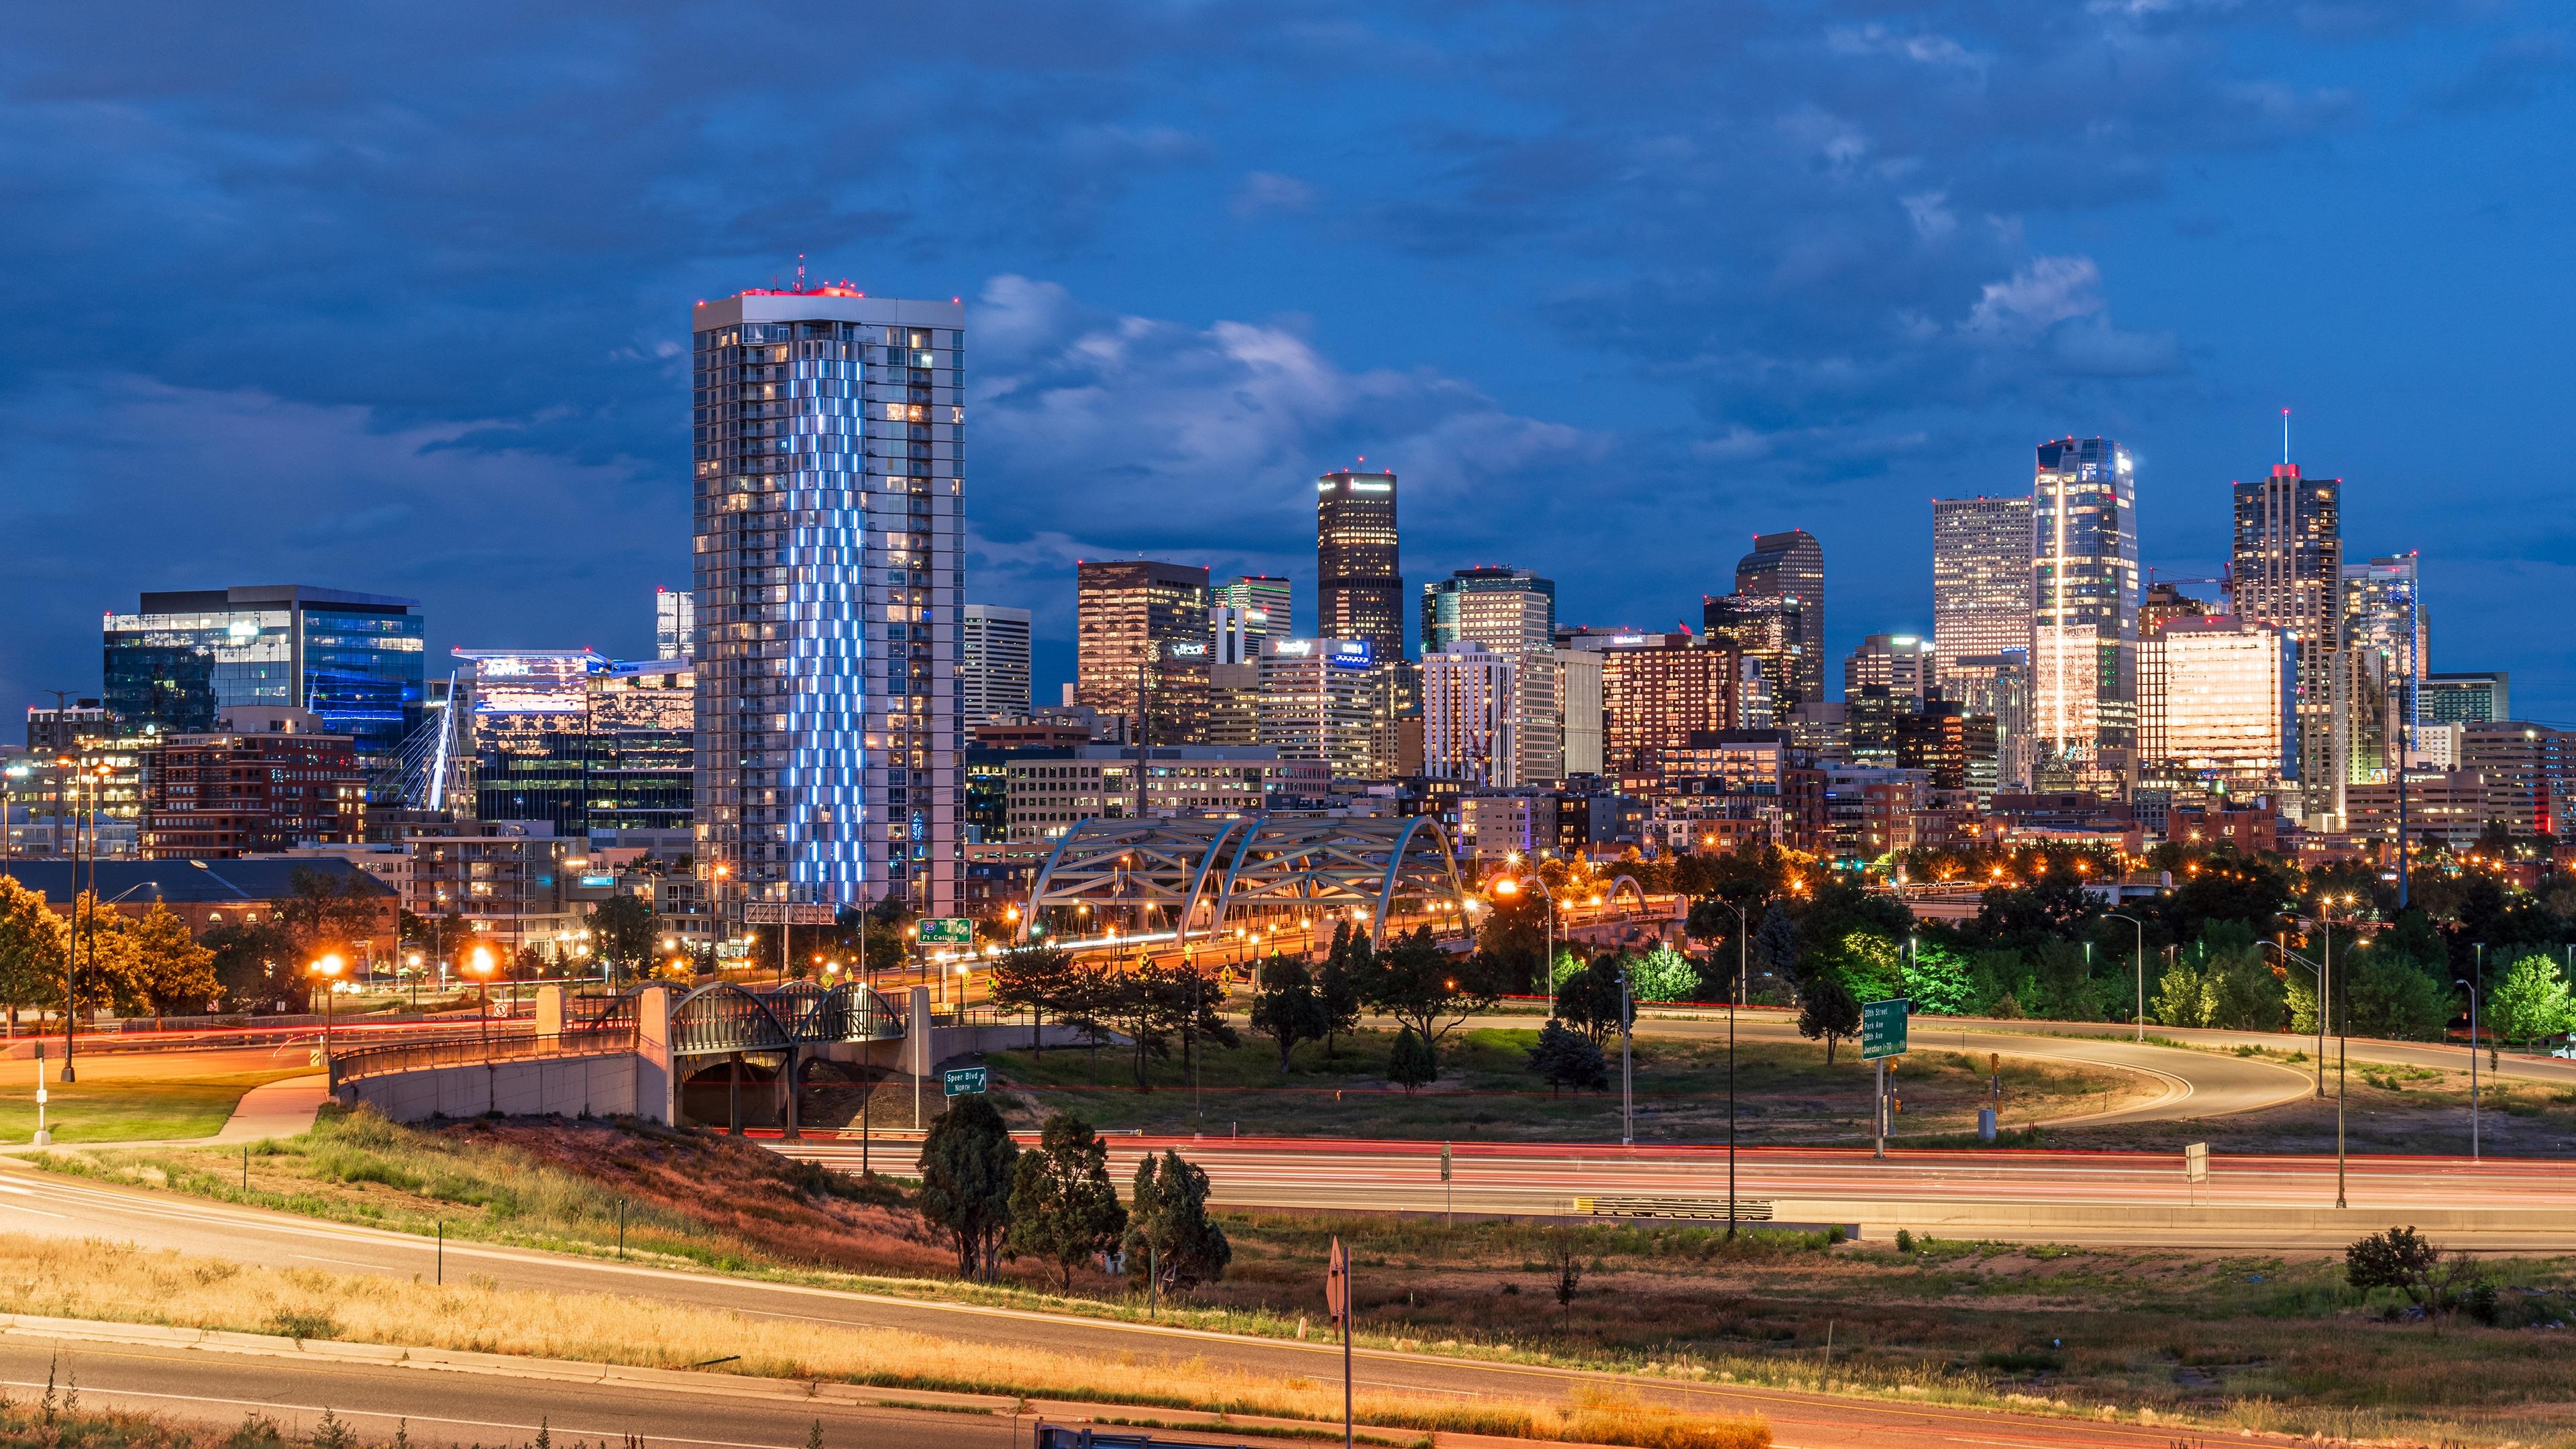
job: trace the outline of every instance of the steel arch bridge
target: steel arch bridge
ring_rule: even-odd
[[[1025,943],[1052,911],[1157,912],[1179,941],[1221,934],[1235,916],[1290,910],[1357,908],[1370,914],[1372,945],[1382,944],[1387,918],[1401,900],[1445,900],[1464,913],[1467,897],[1447,838],[1433,817],[1343,819],[1308,816],[1261,815],[1236,819],[1089,819],[1067,830],[1040,871],[1021,916],[1019,939]]]
[[[809,981],[793,981],[767,990],[754,990],[729,982],[710,983],[685,993],[672,1003],[670,1025],[672,1055],[686,1057],[776,1052],[836,1043],[897,1039],[905,1036],[906,1022],[878,994],[847,983],[828,988]],[[635,1027],[640,987],[599,1002],[597,1011],[578,1024],[567,1023],[566,1034]]]

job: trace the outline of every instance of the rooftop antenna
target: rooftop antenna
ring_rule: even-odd
[[[2290,409],[2284,407],[2282,411],[2283,443],[2283,463],[2286,467],[2291,462],[2290,449]]]

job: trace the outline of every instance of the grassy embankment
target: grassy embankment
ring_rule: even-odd
[[[2576,1443],[2576,1361],[2561,1323],[2576,1321],[2576,1261],[2498,1261],[2489,1268],[2505,1286],[2499,1326],[2389,1322],[2390,1299],[2353,1293],[2332,1257],[2041,1248],[1939,1241],[1902,1253],[1789,1235],[1602,1226],[1572,1236],[1583,1272],[1571,1305],[1556,1302],[1551,1234],[1527,1225],[1225,1214],[1234,1266],[1167,1320],[1282,1337],[1317,1317],[1322,1256],[1339,1233],[1359,1263],[1361,1340],[1386,1346],[1642,1372],[1653,1381],[1717,1381],[2160,1418],[2222,1429]],[[1121,1280],[1079,1274],[1073,1301],[1052,1298],[1036,1264],[1012,1265],[1004,1289],[939,1282],[946,1250],[919,1227],[903,1187],[800,1169],[747,1144],[677,1133],[624,1133],[603,1124],[468,1123],[431,1133],[357,1117],[252,1156],[250,1192],[239,1189],[240,1157],[199,1150],[56,1154],[52,1165],[346,1220],[422,1230],[443,1218],[451,1235],[600,1252],[614,1247],[618,1201],[627,1201],[631,1249],[667,1260],[897,1291],[1010,1301],[1106,1316],[1143,1317]]]
[[[1525,1068],[1533,1030],[1461,1027],[1442,1043],[1440,1080],[1410,1093],[1387,1082],[1384,1071],[1393,1033],[1373,1030],[1345,1035],[1329,1055],[1321,1044],[1300,1045],[1283,1076],[1274,1046],[1247,1036],[1237,1048],[1212,1047],[1199,1055],[1194,1093],[1191,1066],[1179,1053],[1149,1066],[1150,1093],[1133,1091],[1132,1059],[1113,1046],[994,1052],[986,1056],[1014,1125],[1033,1126],[1050,1110],[1072,1110],[1102,1126],[1174,1133],[1612,1142],[1619,1134],[1618,1042],[1609,1042],[1610,1091],[1554,1094]],[[1867,1139],[1872,1074],[1848,1043],[1829,1067],[1820,1044],[1747,1041],[1737,1044],[1735,1092],[1742,1141],[1754,1143],[1858,1143]],[[1640,1036],[1633,1049],[1638,1140],[1646,1142],[1722,1142],[1727,1122],[1727,1051],[1723,1042]],[[1926,1049],[1905,1056],[1891,1077],[1902,1104],[1897,1139],[1916,1145],[1973,1141],[1977,1109],[1988,1103],[1985,1055]],[[2008,1059],[2003,1063],[2004,1125],[2110,1109],[2156,1090],[2143,1076],[2107,1069]],[[889,1089],[877,1098],[880,1113],[894,1100]]]
[[[234,1070],[210,1070],[186,1058],[139,1053],[78,1056],[75,1083],[60,1082],[60,1057],[56,1054],[43,1064],[43,1085],[47,1091],[46,1119],[58,1143],[91,1143],[177,1139],[211,1135],[220,1131],[242,1097],[255,1086],[317,1071],[300,1047],[284,1055],[226,1053],[224,1065]],[[31,1142],[37,1121],[38,1063],[29,1060],[0,1063],[0,1143]],[[250,1060],[275,1063],[240,1070]]]

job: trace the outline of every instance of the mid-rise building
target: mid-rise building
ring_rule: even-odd
[[[580,831],[663,831],[689,835],[695,818],[695,665],[691,658],[669,657],[647,661],[616,661],[588,677],[589,780]]]
[[[1212,661],[1208,573],[1205,567],[1142,561],[1086,561],[1078,564],[1076,703],[1108,715],[1137,720],[1141,690],[1147,741],[1185,743],[1197,740],[1203,717],[1209,667]]]
[[[862,907],[891,896],[937,915],[959,895],[962,724],[956,682],[963,584],[964,308],[954,301],[895,300],[831,286],[791,291],[746,291],[693,309],[696,667],[696,866],[702,898],[729,931],[748,901]]]
[[[1820,542],[1803,529],[1755,536],[1753,551],[1741,557],[1735,569],[1735,594],[1740,600],[1775,600],[1768,608],[1729,608],[1728,638],[1736,628],[1758,627],[1775,633],[1779,642],[1762,647],[1780,651],[1765,673],[1770,678],[1775,710],[1784,711],[1824,698],[1825,616],[1824,562]],[[1757,626],[1752,620],[1767,614],[1768,621]],[[1721,632],[1712,616],[1711,633]],[[1752,648],[1743,651],[1761,658]]]
[[[1330,786],[1322,763],[1281,760],[1280,751],[1267,747],[1191,746],[1150,747],[1146,752],[1142,807],[1144,817],[1236,818],[1323,796]],[[1085,819],[1138,817],[1137,750],[1118,746],[1089,745],[1028,752],[1005,760],[1007,839],[1014,843],[1051,841]]]
[[[1365,472],[1344,469],[1325,474],[1318,481],[1318,635],[1324,639],[1365,640],[1380,665],[1406,659],[1406,612],[1400,561],[1396,475],[1393,471]]]
[[[1846,700],[1862,688],[1875,685],[1886,689],[1891,697],[1910,701],[1917,707],[1934,691],[1937,672],[1933,642],[1910,634],[1872,634],[1845,659],[1844,684]]]
[[[1032,711],[1032,616],[1029,610],[992,605],[968,604],[961,609],[958,684],[961,717],[968,722],[1027,719]]]
[[[544,821],[557,836],[582,837],[594,830],[687,830],[694,820],[695,682],[692,660],[680,659],[617,664],[587,650],[456,650],[451,653],[472,674],[461,693],[468,707],[475,817],[485,821]]]
[[[2428,724],[2467,724],[2497,722],[2511,719],[2509,672],[2503,671],[2429,673],[2424,678],[2420,716]]]
[[[2034,617],[2032,507],[2030,497],[1933,499],[1933,645],[1943,672],[1962,658],[1995,656],[2008,650],[2027,651]]]
[[[2243,796],[2274,791],[2296,776],[2295,645],[2281,626],[2224,616],[2173,618],[2141,643],[2141,757],[2167,777],[2205,789]]]
[[[2341,556],[2339,478],[2305,478],[2296,464],[2272,466],[2268,478],[2233,484],[2232,574],[2236,614],[2246,620],[2282,626],[2296,646],[2300,814],[2310,820],[2329,821],[2340,806],[2333,701],[2337,685]]]
[[[1265,643],[1272,637],[1288,637],[1294,633],[1290,580],[1273,576],[1240,576],[1211,590],[1212,662],[1217,665],[1258,664]]]
[[[79,699],[73,703],[52,708],[29,707],[27,714],[26,747],[31,754],[45,756],[68,754],[78,749],[84,741],[108,738],[118,732],[119,720],[97,699]]]
[[[2153,635],[2170,622],[2178,619],[2207,617],[2214,613],[2207,601],[2183,593],[2179,585],[2173,582],[2156,582],[2149,586],[2139,610],[2141,640]]]
[[[1393,776],[1396,738],[1391,671],[1378,660],[1366,639],[1271,639],[1263,656],[1259,713],[1259,743],[1276,748],[1282,760],[1322,762],[1336,781],[1376,781]]]
[[[1668,640],[1658,637],[1656,644],[1613,648],[1602,652],[1602,687],[1605,718],[1604,772],[1626,779],[1656,775],[1666,749],[1685,743],[1696,733],[1724,731],[1736,727],[1735,688],[1739,657],[1731,648],[1684,636]]]
[[[1996,743],[1997,790],[2023,791],[2029,789],[2034,757],[2029,729],[2031,677],[2026,650],[2017,649],[1994,655],[1968,655],[1950,661],[1943,667],[1942,694],[1958,702],[1969,717],[1992,719]]]
[[[2037,447],[2033,494],[2034,620],[2032,655],[2036,772],[2043,788],[2082,789],[2122,797],[2132,782],[2137,736],[2137,606],[2139,595],[2133,466],[2129,452],[2108,438],[2059,439]]]
[[[1481,861],[1528,859],[1555,853],[1560,841],[1557,798],[1552,792],[1536,789],[1481,790],[1460,796],[1458,831],[1460,854]]]
[[[2404,816],[2407,839],[2418,845],[2429,842],[2460,848],[2475,845],[2483,835],[2488,818],[2483,777],[2473,768],[2415,767],[2407,770]],[[2350,835],[2366,840],[2394,842],[2399,826],[2398,782],[2393,778],[2381,783],[2347,784],[2345,791],[2346,830]]]
[[[142,854],[148,859],[219,859],[313,844],[353,844],[364,838],[365,780],[349,736],[318,732],[316,717],[306,710],[241,707],[225,717],[216,731],[173,732],[159,737],[146,778],[146,811],[142,829]]]
[[[2576,733],[2521,720],[2469,724],[2463,728],[2462,765],[2481,776],[2485,823],[2500,823],[2514,836],[2557,835],[2568,825],[2571,796],[2576,796]]]
[[[693,592],[656,587],[655,606],[657,659],[694,659],[696,630]]]
[[[103,706],[133,730],[152,727],[165,734],[218,732],[218,719],[246,710],[303,710],[318,719],[320,732],[347,736],[363,771],[387,794],[398,776],[403,744],[423,720],[425,624],[417,600],[296,585],[146,592],[134,612],[105,617]]]
[[[1558,729],[1560,686],[1553,652],[1494,651],[1472,640],[1459,640],[1423,655],[1423,772],[1432,777],[1461,781],[1476,787],[1508,789],[1549,785],[1560,777],[1564,755]]]

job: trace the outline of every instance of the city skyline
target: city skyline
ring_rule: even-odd
[[[1833,659],[1869,632],[1932,630],[1915,529],[1836,527],[2015,485],[2030,440],[2072,432],[2118,436],[2139,455],[2143,557],[2200,576],[2226,558],[2225,486],[2279,459],[2279,409],[2295,408],[2297,462],[2346,481],[2354,556],[2418,549],[2451,638],[2491,639],[2532,715],[2576,718],[2576,662],[2519,621],[2522,601],[2576,578],[2576,549],[2556,531],[2489,530],[2470,515],[2545,506],[2548,470],[2462,470],[2463,443],[2563,393],[2566,364],[2519,342],[2568,286],[2548,257],[2570,198],[2529,184],[2520,145],[2576,103],[2546,83],[2561,62],[2516,40],[2543,12],[2509,2],[2478,11],[2333,21],[2264,7],[2014,7],[1901,21],[1861,7],[1662,15],[1576,34],[1548,11],[1477,27],[1431,11],[1354,12],[1347,32],[1239,16],[1224,42],[1236,105],[1149,78],[1205,59],[1210,38],[1177,14],[944,42],[917,28],[865,42],[942,103],[934,147],[805,144],[825,135],[899,136],[922,124],[891,90],[777,116],[764,162],[682,119],[764,106],[760,83],[652,43],[571,39],[570,25],[633,38],[645,20],[615,14],[412,45],[364,24],[262,32],[257,96],[226,94],[248,68],[160,65],[68,13],[31,28],[0,104],[39,146],[17,161],[60,223],[0,242],[29,293],[90,298],[79,350],[52,352],[24,319],[0,375],[14,446],[1,466],[19,566],[1,584],[0,701],[39,701],[88,677],[85,620],[141,591],[288,578],[423,599],[444,648],[579,645],[640,658],[645,625],[593,601],[686,583],[682,304],[810,271],[876,294],[961,299],[977,332],[982,481],[965,545],[989,603],[1037,610],[1041,679],[1058,678],[1071,640],[1068,559],[1175,555],[1312,584],[1300,483],[1361,458],[1404,474],[1413,576],[1508,560],[1558,579],[1566,617],[1662,627],[1685,599],[1726,590],[1706,546],[1797,520],[1829,536]],[[542,147],[482,95],[492,63],[585,96],[564,118],[593,144]],[[1319,69],[1395,75],[1413,53],[1455,56],[1435,86],[1396,86],[1367,121],[1292,102]],[[144,13],[158,56],[227,54],[248,40],[207,16]],[[1567,55],[1610,84],[1523,89],[1526,65]],[[2012,76],[2048,75],[2060,122],[2035,132]],[[73,96],[128,110],[145,125],[83,128]],[[2138,87],[2074,84],[2118,57],[2155,77]],[[285,157],[349,155],[357,185]],[[857,19],[824,18],[814,43],[837,45]],[[1661,218],[1602,238],[1593,217]],[[367,100],[325,79],[374,76]]]

